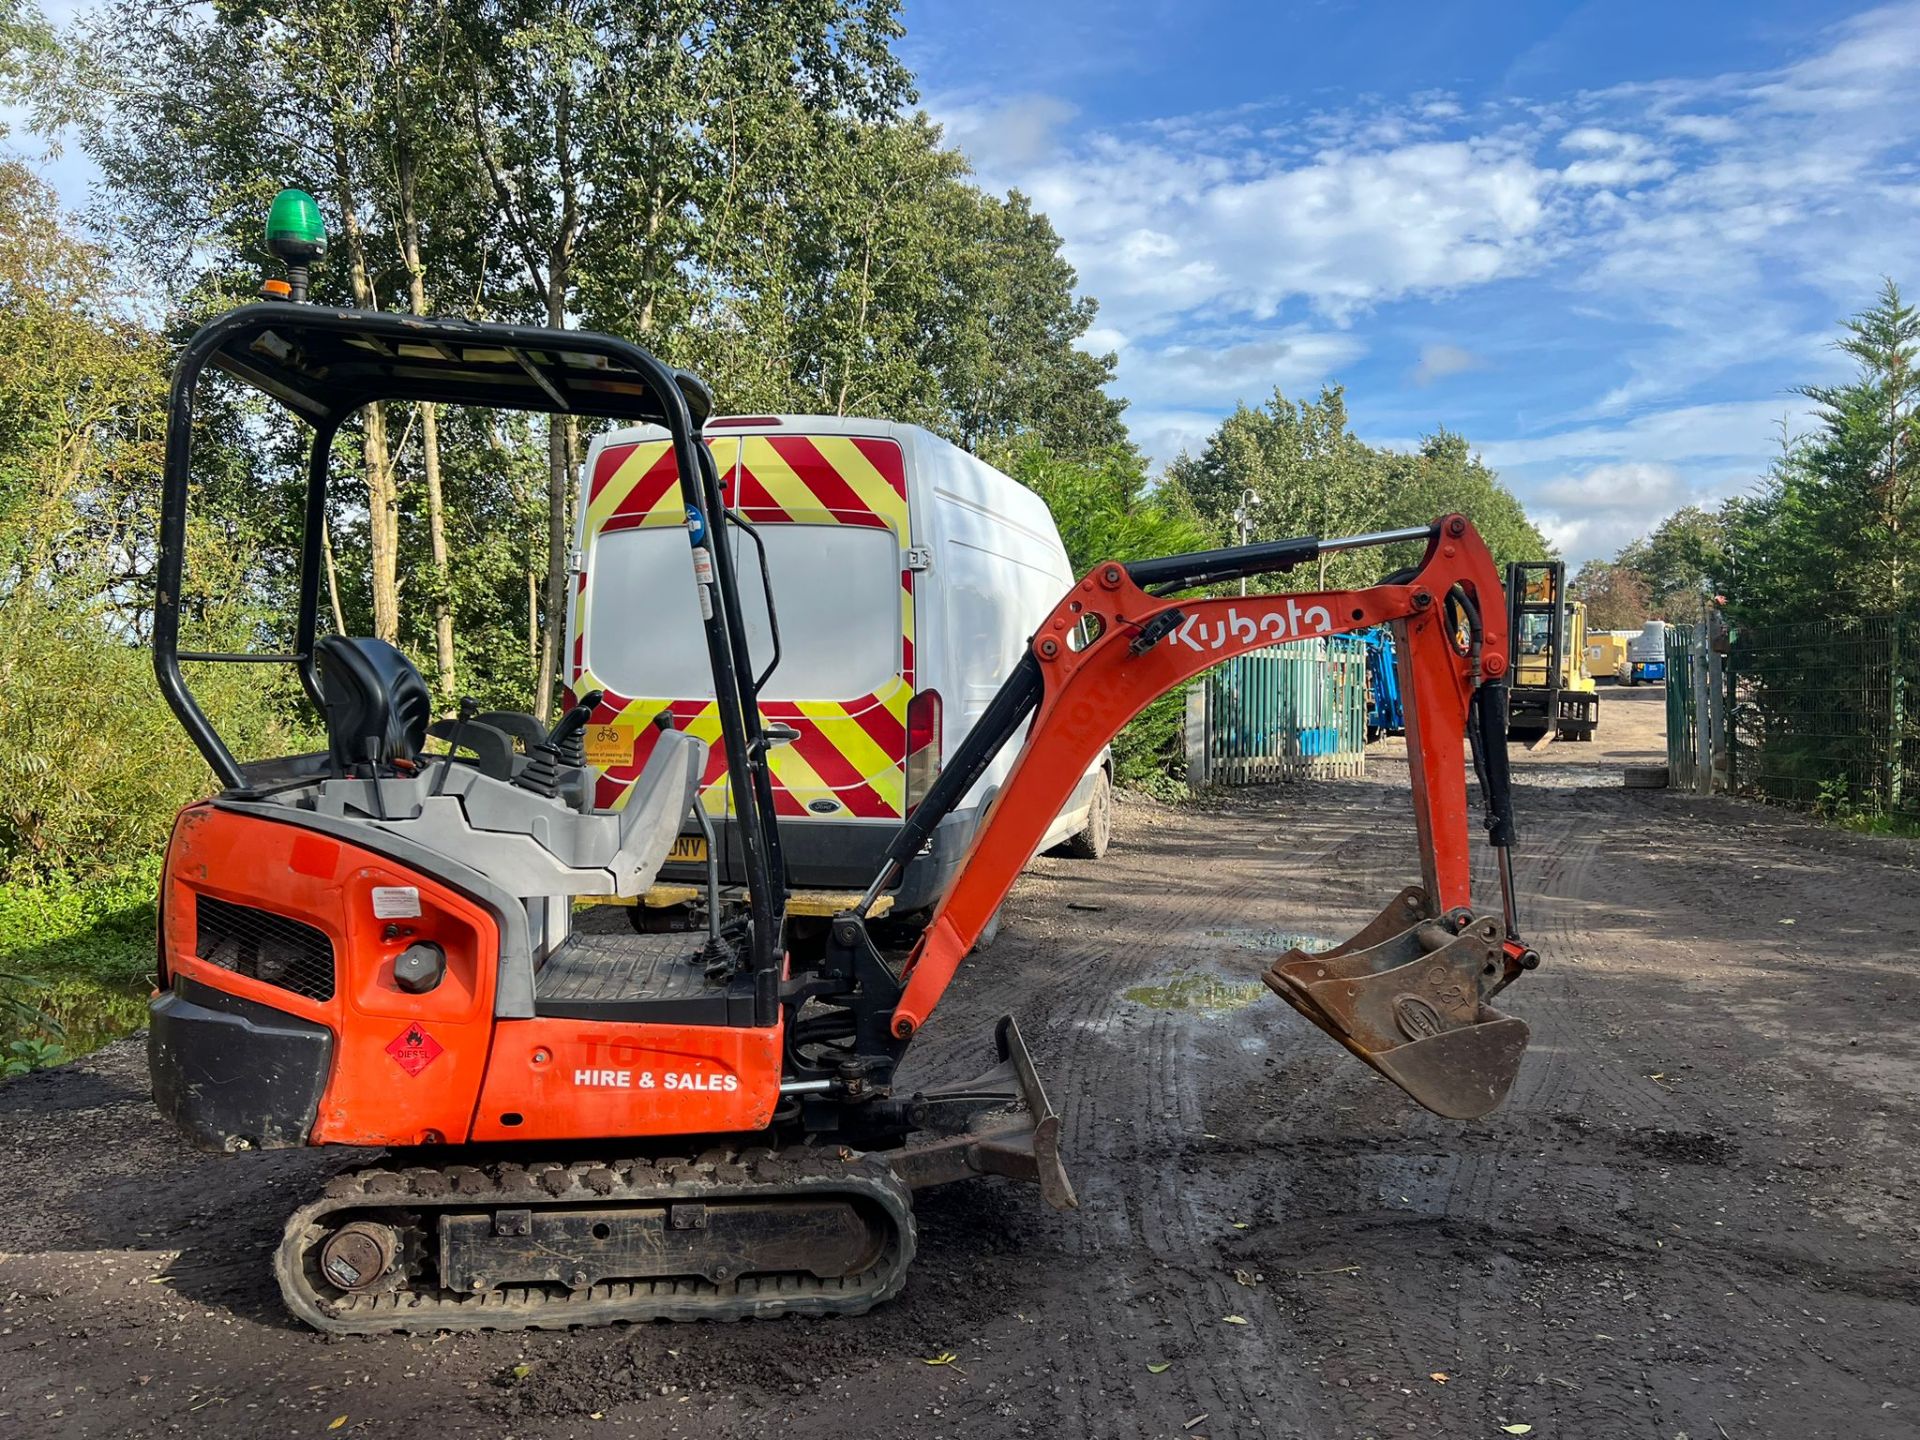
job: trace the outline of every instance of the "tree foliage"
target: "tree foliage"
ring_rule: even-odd
[[[1621,630],[1638,630],[1651,615],[1652,601],[1648,585],[1633,568],[1624,563],[1593,560],[1582,565],[1569,584],[1570,598],[1585,603],[1588,629],[1592,631]]]
[[[150,658],[138,644],[156,513],[166,353],[157,336],[126,316],[101,251],[67,234],[50,193],[18,165],[0,165],[0,689],[9,699],[0,709],[0,877],[17,882],[64,872],[82,872],[158,845],[173,810],[205,789],[204,766],[181,739],[151,679]],[[201,525],[191,538],[207,569],[228,582],[184,618],[187,645],[230,650],[255,638],[260,618],[247,602],[250,547],[217,525]],[[270,692],[232,667],[215,667],[200,687],[207,707],[240,742],[289,749],[292,739]]]
[[[1008,457],[1009,473],[1043,497],[1055,517],[1075,575],[1085,574],[1102,560],[1128,561],[1204,548],[1208,532],[1188,514],[1172,511],[1152,489],[1142,457],[1129,446],[1112,446],[1083,457],[1066,456],[1037,444],[1027,444]],[[1124,786],[1166,793],[1181,788],[1168,780],[1184,771],[1183,726],[1185,691],[1181,688],[1152,702],[1113,742],[1114,778]]]
[[[907,112],[912,80],[890,48],[900,31],[891,0],[656,0],[639,6],[603,0],[224,0],[203,10],[117,0],[81,23],[75,60],[48,89],[47,117],[74,121],[108,181],[98,215],[135,243],[129,258],[170,297],[183,324],[248,293],[263,263],[257,230],[269,196],[284,182],[314,190],[334,224],[334,250],[314,281],[319,300],[611,329],[707,376],[725,410],[876,414],[918,422],[974,448],[1007,448],[1026,439],[1088,451],[1123,440],[1118,403],[1104,393],[1113,362],[1076,348],[1093,317],[1049,223],[1022,197],[984,194],[929,120]],[[579,459],[587,439],[567,420],[535,425],[392,406],[371,408],[350,439],[357,466],[329,514],[335,576],[329,600],[349,630],[385,635],[419,658],[441,691],[518,704],[552,694]]]
[[[1912,612],[1920,597],[1920,314],[1889,279],[1872,305],[1846,322],[1836,348],[1855,363],[1854,376],[1844,384],[1803,387],[1799,392],[1815,403],[1815,425],[1807,433],[1783,433],[1776,458],[1753,492],[1715,507],[1686,506],[1619,551],[1611,562],[1594,562],[1582,570],[1581,586],[1628,601],[1640,597],[1643,615],[1683,623],[1700,621],[1715,594],[1725,595],[1734,618],[1762,624],[1793,620],[1842,620]]]
[[[1721,565],[1736,614],[1752,619],[1842,619],[1912,612],[1920,597],[1920,363],[1920,315],[1887,280],[1875,304],[1847,322],[1837,348],[1855,362],[1855,376],[1844,385],[1807,387],[1801,392],[1816,403],[1817,423],[1809,434],[1785,437],[1774,465],[1755,496],[1727,505],[1719,520],[1726,535]]]
[[[1261,408],[1240,407],[1211,435],[1198,456],[1183,454],[1168,470],[1169,503],[1187,506],[1217,544],[1237,543],[1243,534],[1237,513],[1247,513],[1246,539],[1265,540],[1302,535],[1334,536],[1426,524],[1441,514],[1457,510],[1475,521],[1498,563],[1547,556],[1553,552],[1516,500],[1461,436],[1442,429],[1424,439],[1416,452],[1402,453],[1369,446],[1352,434],[1341,388],[1328,386],[1313,401],[1291,401],[1278,392]],[[1262,586],[1278,590],[1371,584],[1386,569],[1418,559],[1418,546],[1383,560],[1379,552],[1361,551],[1327,557],[1316,570],[1265,579]]]

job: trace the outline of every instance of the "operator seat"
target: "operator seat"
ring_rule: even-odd
[[[371,760],[384,769],[399,761],[416,761],[422,752],[431,716],[431,697],[427,685],[413,664],[390,643],[376,638],[328,636],[318,641],[314,651],[321,682],[331,761],[336,773],[345,775]]]

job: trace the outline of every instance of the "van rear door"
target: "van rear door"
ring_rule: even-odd
[[[798,738],[769,752],[776,809],[784,822],[897,824],[904,814],[908,707],[913,694],[913,576],[902,564],[910,534],[904,456],[892,438],[836,435],[722,433],[709,438],[729,505],[754,523],[766,550],[779,628],[780,660],[759,699],[763,721],[792,727]],[[607,696],[590,732],[589,759],[603,771],[599,804],[622,803],[659,733],[651,722],[664,708],[681,728],[712,744],[702,794],[709,814],[724,819],[733,808],[688,554],[690,545],[673,457],[664,439],[605,446],[595,460],[582,528],[583,574],[576,592],[571,675],[575,693],[599,687]],[[775,654],[756,546],[736,528],[731,533],[751,653],[760,672]]]

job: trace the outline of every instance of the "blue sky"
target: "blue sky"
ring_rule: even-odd
[[[1101,316],[1092,343],[1116,351],[1134,439],[1160,463],[1199,443],[1234,403],[1343,383],[1358,434],[1405,446],[1442,423],[1469,436],[1571,561],[1607,554],[1687,502],[1710,502],[1751,486],[1776,448],[1780,425],[1806,423],[1794,386],[1845,373],[1831,343],[1839,320],[1870,303],[1884,274],[1920,293],[1920,2],[1877,7],[1772,3],[1404,3],[1388,0],[1263,5],[1135,0],[907,0],[905,56],[919,74],[923,102],[993,188],[1020,187],[1051,216]]]

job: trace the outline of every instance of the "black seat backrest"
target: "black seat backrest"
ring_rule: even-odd
[[[328,636],[316,643],[315,657],[320,675],[331,756],[337,771],[345,773],[369,760],[371,747],[381,765],[419,758],[431,717],[431,698],[426,683],[411,662],[392,645],[380,639]]]

